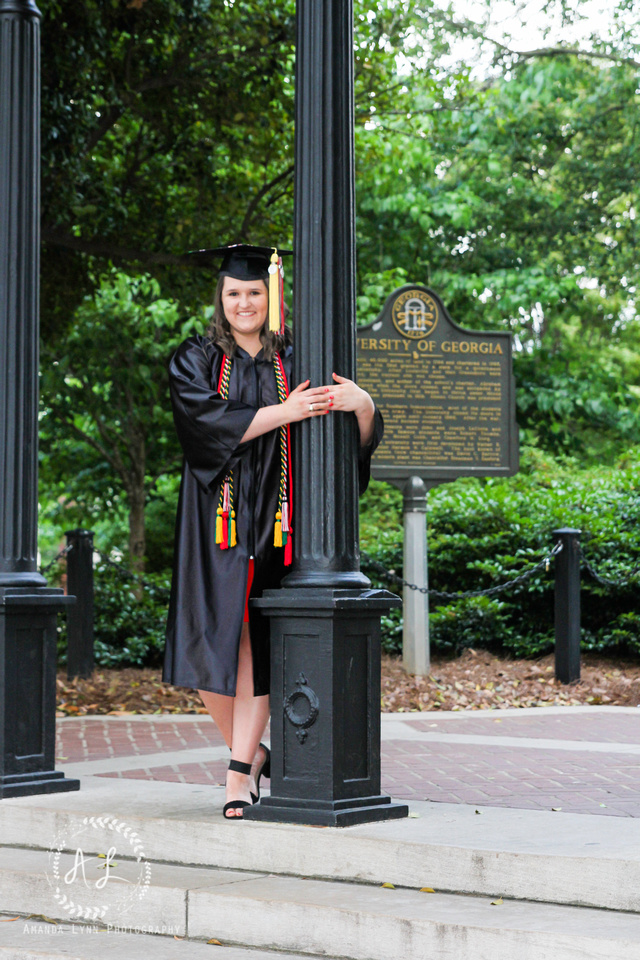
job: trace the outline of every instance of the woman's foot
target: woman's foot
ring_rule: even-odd
[[[234,802],[242,802],[248,805],[252,805],[252,800],[250,790],[250,777],[249,773],[243,773],[232,769],[228,769],[226,777],[226,802],[223,811],[223,815],[228,819],[243,818],[243,811],[242,807],[226,806]]]
[[[268,749],[264,744],[260,743],[258,746],[251,769],[250,782],[250,789],[253,802],[257,802],[260,794],[259,787],[259,780],[261,776],[269,776],[270,772],[269,764],[270,758],[270,753]],[[264,768],[268,767],[268,772]]]

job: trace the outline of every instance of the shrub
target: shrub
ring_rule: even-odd
[[[553,529],[568,526],[581,529],[584,554],[598,572],[616,582],[612,588],[600,585],[582,568],[582,644],[585,649],[640,654],[640,618],[637,613],[640,596],[640,490],[638,486],[640,448],[634,448],[613,467],[579,468],[573,460],[557,461],[535,449],[524,450],[521,473],[505,479],[464,478],[435,488],[428,495],[429,586],[436,591],[457,592],[487,588],[507,581],[534,566],[554,544]],[[431,598],[430,630],[433,649],[455,652],[466,646],[484,646],[521,656],[543,655],[554,647],[553,610],[554,586],[552,561],[549,570],[539,570],[527,581],[496,597],[442,603]],[[373,480],[361,506],[361,546],[370,558],[402,574],[402,495],[387,485]],[[383,645],[388,652],[401,651],[401,617],[393,612],[383,623]],[[399,586],[379,577],[365,557],[362,568],[376,585],[402,591]]]
[[[95,568],[94,575],[95,606],[94,613],[94,654],[96,664],[106,667],[144,666],[161,667],[164,648],[166,620],[170,579],[168,574],[147,574],[140,597],[136,597],[136,580],[125,578],[123,571],[102,563]],[[66,622],[62,621],[59,633],[58,650],[59,663],[67,663],[67,639]]]

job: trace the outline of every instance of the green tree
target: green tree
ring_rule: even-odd
[[[179,343],[198,327],[194,317],[181,322],[178,303],[161,297],[158,281],[147,275],[136,278],[115,272],[102,278],[94,296],[88,297],[77,309],[68,335],[62,346],[47,347],[43,356],[42,391],[44,398],[41,435],[41,468],[43,484],[63,501],[81,505],[87,513],[117,513],[119,503],[125,502],[128,516],[128,551],[134,569],[143,570],[146,551],[145,506],[159,478],[178,470],[182,456],[175,437],[168,397],[168,359]]]

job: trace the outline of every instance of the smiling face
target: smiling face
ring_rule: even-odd
[[[221,294],[221,300],[224,313],[235,339],[246,340],[258,338],[267,318],[268,308],[268,291],[266,283],[262,280],[245,281],[225,276]]]

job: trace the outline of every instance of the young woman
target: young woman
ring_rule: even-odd
[[[260,742],[269,718],[269,620],[247,602],[267,588],[278,588],[290,562],[295,516],[291,485],[291,445],[288,424],[337,412],[355,415],[360,430],[359,468],[361,493],[368,486],[370,456],[382,437],[382,419],[370,396],[354,382],[334,373],[332,383],[313,387],[308,380],[290,390],[292,353],[290,332],[283,322],[277,331],[269,330],[269,268],[273,249],[241,245],[198,252],[201,260],[223,256],[216,292],[214,316],[207,334],[189,337],[170,360],[170,388],[175,424],[185,457],[178,505],[171,598],[168,616],[163,681],[196,689],[231,750],[223,814],[227,819],[242,818],[243,807],[259,799],[261,775],[269,776],[270,750]]]

